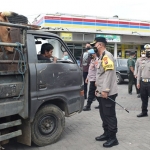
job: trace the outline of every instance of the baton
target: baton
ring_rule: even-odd
[[[125,111],[129,113],[129,111],[121,105],[114,100],[109,97],[107,98],[112,101],[118,105],[125,110]],[[95,91],[100,94],[102,94],[98,91]]]
[[[125,111],[129,113],[129,111],[121,105],[109,97],[108,98],[108,99],[114,102],[124,109]]]

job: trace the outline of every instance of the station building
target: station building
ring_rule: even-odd
[[[109,51],[113,54],[115,58],[119,57],[124,58],[128,58],[129,56],[129,52],[132,51],[136,51],[137,55],[137,57],[140,57],[140,52],[144,49],[144,45],[148,43],[150,43],[150,21],[133,20],[127,19],[121,19],[117,17],[119,16],[115,16],[111,18],[107,18],[95,16],[91,16],[81,15],[69,14],[57,13],[55,14],[42,14],[37,17],[34,21],[33,24],[41,26],[41,30],[52,32],[59,35],[66,43],[72,52],[75,57],[80,56],[81,56],[81,54],[84,50],[85,43],[93,41],[95,37],[97,37],[101,36],[106,38],[108,42],[107,49]]]

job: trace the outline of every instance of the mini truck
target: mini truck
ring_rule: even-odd
[[[16,41],[12,43],[0,42],[0,48],[7,46],[14,47],[14,51],[10,53],[2,51],[0,53],[0,119],[0,141],[1,145],[6,142],[10,139],[16,137],[18,142],[31,146],[32,142],[39,146],[43,146],[51,144],[57,141],[60,137],[62,133],[65,126],[65,118],[80,112],[82,111],[84,103],[82,79],[82,74],[81,70],[77,64],[76,60],[66,45],[60,37],[54,34],[48,32],[44,32],[40,30],[35,30],[34,26],[0,22],[0,26],[7,26],[17,29],[13,32]],[[58,58],[56,63],[45,62],[38,60],[37,56],[40,52],[40,48],[43,43],[49,43],[54,46],[53,55]],[[62,59],[64,52],[67,52],[69,56],[71,61],[69,61]]]

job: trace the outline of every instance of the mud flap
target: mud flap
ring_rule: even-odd
[[[22,120],[22,125],[20,127],[22,131],[22,135],[17,137],[17,142],[25,145],[31,146],[31,124],[29,120]]]

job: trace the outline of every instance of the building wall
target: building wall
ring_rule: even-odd
[[[46,16],[42,16],[35,24],[44,27],[58,28],[62,28],[67,31],[78,32],[84,32],[101,33],[99,32],[110,34],[118,34],[131,35],[135,34],[136,35],[137,33],[143,36],[149,36],[150,34],[150,22],[140,21],[136,20],[127,20],[116,18],[109,18],[91,17],[82,16],[80,17],[71,16],[59,15],[61,16],[53,15],[44,15]]]
[[[150,43],[150,22],[141,21],[135,20],[128,20],[116,18],[108,18],[96,17],[80,16],[60,14],[54,15],[44,15],[35,22],[36,25],[40,25],[41,29],[52,32],[56,33],[68,44],[70,43],[74,45],[74,48],[70,47],[72,52],[76,55],[78,55],[83,52],[84,43],[93,41],[96,36],[107,35],[117,36],[120,38],[119,42],[114,41],[108,42],[108,46],[107,48],[112,54],[116,54],[116,48],[117,50],[117,56],[124,58],[128,57],[129,52],[133,50],[137,52],[137,57],[140,57],[140,53],[142,49],[144,44]]]
[[[121,42],[124,43],[137,43],[141,44],[144,43],[142,44],[146,43],[150,43],[150,37],[142,36],[136,36],[126,35],[122,35],[121,38]]]

